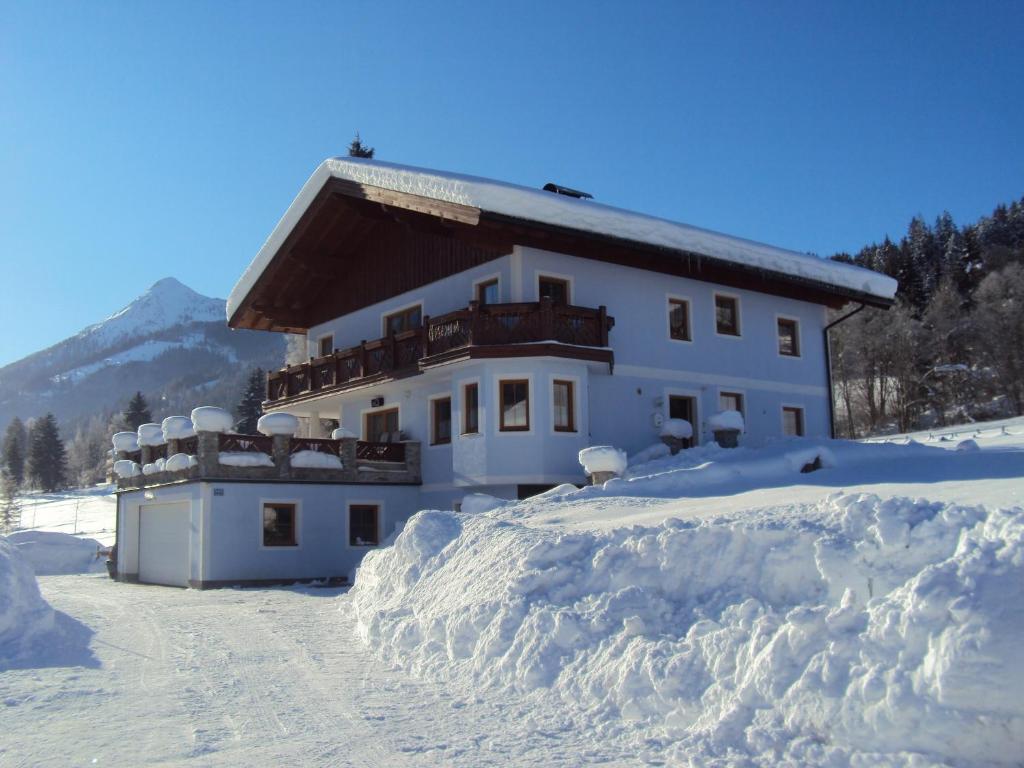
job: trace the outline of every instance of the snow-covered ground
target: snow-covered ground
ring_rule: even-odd
[[[369,555],[353,590],[303,589],[194,591],[113,583],[99,575],[40,577],[42,594],[54,609],[63,651],[0,674],[0,765],[632,765],[1019,765],[1024,751],[1024,658],[1017,649],[1024,630],[1024,419],[865,443],[782,441],[759,450],[702,448],[629,466],[626,476],[601,488],[558,491],[513,505],[477,497],[463,507],[476,513],[425,512],[412,519],[394,543]],[[98,489],[79,503],[79,534],[100,540],[113,523],[113,499]],[[38,506],[36,527],[70,532],[71,494]],[[800,474],[816,458],[823,469]]]
[[[95,540],[105,546],[113,545],[115,539],[116,517],[116,499],[113,485],[104,484],[90,488],[51,493],[30,493],[20,497],[22,530],[49,531],[64,533]]]

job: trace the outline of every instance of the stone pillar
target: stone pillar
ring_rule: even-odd
[[[291,435],[276,434],[272,436],[273,446],[273,460],[276,468],[277,476],[281,479],[287,479],[291,476],[290,453]]]
[[[219,468],[219,432],[198,431],[197,436],[198,453],[197,458],[200,476],[217,476]]]
[[[405,441],[405,461],[406,471],[410,474],[410,479],[416,482],[421,482],[421,443],[417,441]]]
[[[141,456],[139,465],[144,466],[149,463],[152,463],[152,447],[148,445],[140,445],[140,452]]]

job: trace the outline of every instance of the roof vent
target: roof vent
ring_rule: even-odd
[[[581,191],[549,182],[543,186],[543,190],[579,199],[593,199],[593,195],[586,192]]]

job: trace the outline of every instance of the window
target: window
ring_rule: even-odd
[[[333,354],[334,348],[334,342],[333,335],[327,335],[320,338],[318,342],[319,357],[324,357]]]
[[[395,334],[414,329],[419,328],[422,322],[422,305],[417,305],[399,311],[386,316],[384,322],[384,330],[386,335]]]
[[[364,428],[364,439],[370,442],[396,442],[400,440],[399,425],[399,412],[396,408],[368,413],[365,415]]]
[[[789,436],[804,436],[804,426],[803,409],[796,407],[783,407],[783,434]]]
[[[697,409],[696,398],[692,396],[669,395],[669,418],[676,419],[682,419],[690,423],[693,430],[693,436],[689,439],[685,441],[685,447],[690,447],[696,444],[696,438],[698,430],[697,419]]]
[[[575,432],[574,413],[574,403],[573,382],[565,380],[554,380],[553,385],[553,403],[554,417],[553,422],[555,431],[568,432]]]
[[[431,444],[436,445],[451,443],[451,397],[442,397],[431,400],[432,425],[431,434]]]
[[[479,433],[479,418],[478,383],[471,383],[465,385],[463,389],[463,434],[472,434]]]
[[[569,284],[567,280],[552,277],[540,276],[539,281],[538,294],[541,299],[550,298],[554,304],[567,305],[570,299],[569,292]]]
[[[670,338],[677,340],[687,341],[691,341],[690,318],[689,301],[678,299],[669,299],[668,305],[670,334]]]
[[[500,431],[529,431],[529,384],[527,380],[508,380],[500,382]]]
[[[736,336],[740,336],[739,311],[737,298],[715,294],[716,330],[718,334]]]
[[[777,322],[778,334],[778,351],[780,355],[796,357],[800,356],[798,326],[798,321],[785,318],[778,318]]]
[[[372,504],[351,504],[349,508],[349,546],[374,546],[379,544],[379,506]]]
[[[275,503],[263,504],[263,545],[267,547],[297,547],[296,526],[297,520],[296,505],[292,503]]]
[[[744,415],[744,406],[743,395],[740,393],[722,391],[719,395],[719,409],[722,411],[736,411]]]
[[[476,300],[481,304],[493,304],[499,302],[499,282],[497,278],[492,278],[476,284]]]

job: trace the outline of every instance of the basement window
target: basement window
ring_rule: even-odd
[[[262,512],[263,546],[268,547],[297,547],[297,511],[295,503],[274,503],[264,503]]]
[[[349,544],[354,547],[361,546],[377,546],[380,540],[379,531],[379,506],[375,504],[351,504],[349,508]]]

